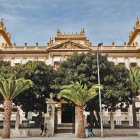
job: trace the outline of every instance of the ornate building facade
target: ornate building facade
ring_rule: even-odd
[[[84,29],[81,29],[80,33],[75,33],[69,34],[62,33],[59,28],[57,30],[55,39],[50,38],[50,39],[47,45],[43,46],[41,46],[37,43],[33,46],[29,46],[26,42],[24,46],[17,46],[16,43],[11,43],[11,39],[10,35],[6,30],[6,28],[3,21],[1,19],[0,24],[0,59],[6,61],[10,61],[12,66],[20,64],[24,64],[28,61],[43,61],[47,64],[49,64],[57,68],[62,61],[66,60],[66,58],[70,55],[75,52],[81,53],[82,52],[91,52],[95,53],[97,50],[98,46],[92,45],[92,43],[86,37]],[[125,65],[127,69],[131,66],[139,66],[140,68],[140,24],[138,18],[134,27],[133,31],[130,32],[128,42],[125,42],[123,45],[119,46],[114,43],[113,42],[110,46],[102,45],[100,48],[100,53],[104,55],[105,54],[109,55],[108,56],[108,60],[113,62],[116,64],[120,64],[118,63]],[[124,121],[128,121],[128,125],[133,125],[132,122],[132,112],[130,108],[130,111],[124,113],[120,111],[116,112],[115,118],[116,122],[116,124],[120,124]],[[109,112],[103,112],[104,119],[104,123],[108,123],[109,121]],[[140,119],[140,109],[139,109],[137,114],[138,116],[139,121]],[[137,108],[139,108],[140,108],[140,103],[137,103]],[[122,115],[121,119],[120,120],[120,115]],[[59,121],[61,124],[61,119]]]
[[[92,45],[90,41],[86,37],[84,29],[81,29],[80,33],[65,34],[61,33],[60,29],[57,29],[57,31],[55,39],[50,39],[46,46],[41,46],[37,43],[36,42],[35,46],[29,46],[26,42],[24,46],[17,46],[16,43],[11,43],[11,39],[10,34],[6,31],[6,27],[5,27],[3,22],[1,19],[0,24],[0,59],[6,61],[11,61],[11,65],[13,66],[19,64],[23,64],[30,60],[31,61],[43,61],[47,64],[49,64],[56,67],[64,60],[70,55],[74,52],[79,52],[77,53],[93,51],[92,52],[94,53],[97,49],[98,46],[96,46]],[[100,48],[100,53],[103,54],[108,54],[108,61],[112,61],[116,64],[120,63],[125,65],[128,69],[130,65],[135,65],[140,66],[140,24],[138,18],[134,27],[134,30],[130,32],[128,41],[127,43],[125,42],[122,46],[118,46],[113,43],[109,46],[102,45]]]

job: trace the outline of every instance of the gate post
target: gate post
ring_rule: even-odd
[[[46,104],[47,102],[47,117],[45,117],[45,123],[47,123],[48,133],[49,136],[54,136],[55,132],[54,134],[54,129],[55,115],[55,105],[56,103],[53,99],[52,94],[54,93],[50,93],[50,99],[47,99]]]
[[[20,116],[19,109],[17,107],[16,120],[15,125],[15,129],[18,130],[19,128],[20,120]]]

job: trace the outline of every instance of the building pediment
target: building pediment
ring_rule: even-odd
[[[76,43],[72,41],[68,40],[69,41],[63,42],[63,43],[52,46],[49,47],[48,50],[91,50],[91,48],[87,46],[82,45],[78,43]]]

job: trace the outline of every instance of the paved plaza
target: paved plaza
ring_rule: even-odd
[[[140,138],[140,136],[130,136],[118,137],[120,136],[112,137],[103,137],[105,138],[98,137],[84,138],[75,138],[77,137],[73,134],[57,134],[53,137],[30,137],[18,138],[20,137],[16,138],[11,138],[11,140],[92,140],[90,139],[99,140],[139,140]],[[7,140],[9,140],[8,138]]]
[[[28,137],[24,138],[10,138],[13,140],[47,140],[45,139],[50,140],[78,140],[76,139],[82,140],[80,139],[84,140],[82,139],[84,138],[80,138],[68,137],[48,137],[50,138],[46,137],[33,137],[27,138]],[[139,140],[140,138],[140,137],[136,137],[132,136],[134,137],[103,137],[105,138],[98,137],[86,138],[83,139],[85,140],[92,140],[90,139],[99,140]]]

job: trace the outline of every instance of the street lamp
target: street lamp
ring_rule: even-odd
[[[103,122],[102,119],[103,121],[102,116],[102,112],[101,99],[101,90],[99,87],[99,100],[100,114],[100,120],[101,132],[101,136],[103,139]],[[99,62],[99,47],[102,46],[103,43],[99,43],[98,45],[97,52],[97,64],[98,78],[98,84],[100,84],[100,75]]]

